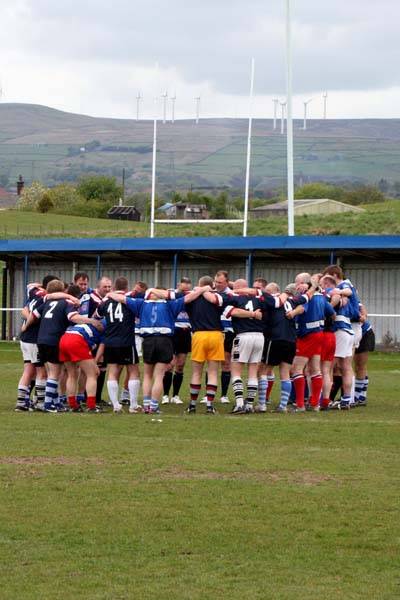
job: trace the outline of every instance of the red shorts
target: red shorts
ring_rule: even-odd
[[[89,346],[82,335],[71,333],[66,333],[60,338],[59,351],[59,360],[62,362],[77,362],[85,360],[93,359]]]
[[[317,332],[313,333],[309,333],[303,337],[297,339],[296,350],[296,356],[305,357],[310,359],[315,355],[321,355],[323,343],[323,332]]]
[[[323,332],[323,341],[321,357],[321,361],[328,361],[332,362],[334,360],[336,347],[336,337],[334,332]]]

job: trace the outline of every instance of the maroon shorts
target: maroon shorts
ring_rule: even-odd
[[[76,362],[93,359],[88,343],[85,340],[81,334],[66,333],[60,338],[59,351],[59,358],[61,362]]]
[[[332,362],[334,360],[336,347],[336,337],[334,332],[323,332],[323,340],[321,357],[321,361],[328,361]]]
[[[310,359],[315,355],[321,355],[323,342],[323,332],[317,332],[313,333],[310,333],[302,337],[297,339],[296,350],[296,356],[305,357]]]

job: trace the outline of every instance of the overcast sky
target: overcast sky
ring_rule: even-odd
[[[166,89],[170,96],[176,93],[176,117],[193,117],[195,109],[194,97],[201,96],[201,116],[247,116],[251,56],[255,56],[256,68],[254,111],[257,117],[271,117],[273,113],[272,97],[285,97],[285,0],[199,0],[116,0],[112,2],[103,0],[2,0],[0,47],[0,78],[3,90],[2,101],[36,103],[95,116],[133,118],[136,114],[136,94],[142,93],[141,116],[150,117],[154,114],[154,97]],[[328,91],[328,118],[400,117],[400,39],[399,35],[400,7],[398,0],[293,0],[293,76],[295,116],[302,115],[304,100],[313,99],[309,107],[310,117],[320,118],[323,113],[322,93]]]

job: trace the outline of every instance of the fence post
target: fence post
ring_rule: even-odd
[[[8,284],[8,270],[5,266],[2,271],[2,309],[7,308]],[[3,309],[2,314],[1,340],[5,341],[7,337],[7,318],[8,312]]]

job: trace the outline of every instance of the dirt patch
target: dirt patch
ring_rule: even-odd
[[[0,457],[0,465],[13,465],[36,466],[59,465],[75,465],[90,464],[99,465],[104,463],[103,459],[95,458],[89,458],[79,457],[73,458],[62,456],[55,457],[37,456],[30,457]]]
[[[233,472],[199,471],[189,470],[175,465],[151,472],[145,476],[145,480],[153,482],[162,481],[181,480],[185,481],[208,480],[233,481],[252,481],[262,483],[272,483],[285,482],[292,484],[311,486],[321,485],[326,482],[335,480],[334,477],[310,471],[261,471]]]

